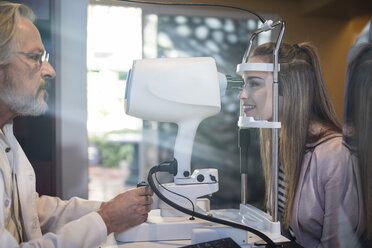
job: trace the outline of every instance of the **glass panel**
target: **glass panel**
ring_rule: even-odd
[[[231,11],[207,11],[190,8],[179,8],[175,11],[170,8],[139,8],[96,5],[90,5],[88,13],[88,121],[90,167],[89,199],[108,200],[120,191],[134,186],[137,182],[146,178],[148,169],[161,161],[172,159],[177,128],[176,124],[143,121],[124,115],[123,100],[126,76],[133,60],[141,58],[170,57],[210,56],[215,58],[219,72],[235,76],[236,65],[240,63],[252,32],[258,25],[256,18],[249,15],[243,17],[242,13]],[[220,208],[237,207],[240,202],[240,185],[238,135],[237,123],[239,112],[238,92],[226,92],[222,99],[222,108],[221,113],[202,122],[196,135],[192,157],[192,170],[199,168],[218,168],[220,177],[220,189],[212,198],[212,208]],[[251,137],[256,137],[251,143],[256,156],[249,159],[252,165],[248,179],[248,203],[262,207],[265,187],[260,164],[258,136],[254,133]],[[267,33],[259,36],[258,43],[270,42],[271,34]],[[163,182],[172,179],[162,174],[158,178]],[[182,15],[174,14],[181,11]],[[230,18],[225,16],[235,16]]]
[[[144,57],[201,57],[205,56],[212,57],[216,60],[219,72],[235,76],[236,65],[241,63],[242,58],[252,31],[260,24],[254,19],[244,19],[222,18],[203,16],[159,14],[148,13],[144,15]],[[192,154],[192,170],[200,168],[217,168],[219,172],[219,190],[211,199],[211,208],[222,208],[237,207],[240,202],[240,176],[237,121],[239,112],[239,105],[238,92],[227,92],[222,98],[222,108],[219,114],[203,121],[198,128]],[[155,160],[145,160],[146,166],[153,165],[161,161],[172,159],[177,129],[176,124],[150,122],[146,121],[143,128],[145,132],[151,135],[151,139],[158,142],[156,147],[152,142],[148,145],[144,144],[144,153],[157,153]],[[255,141],[251,142],[252,148],[257,156],[249,158],[252,165],[249,176],[248,197],[249,203],[262,208],[265,189],[260,163],[259,148],[259,141],[256,134],[257,130],[252,130]],[[258,43],[269,42],[271,35],[268,33],[259,37]],[[173,180],[168,176],[163,174],[160,176],[162,183]]]
[[[142,50],[141,19],[141,9],[112,6],[90,5],[88,11],[88,42],[87,47],[88,75],[87,79],[88,117],[89,157],[90,161],[89,172],[89,199],[96,200],[109,200],[120,192],[135,185],[139,181],[138,163],[140,140],[142,125],[142,120],[125,115],[124,110],[124,92],[127,76],[133,60],[141,58]]]

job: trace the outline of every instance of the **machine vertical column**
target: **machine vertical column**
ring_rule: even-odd
[[[278,215],[277,217],[278,211],[278,134],[279,130],[278,128],[274,128],[272,134],[272,195],[271,193],[272,199],[271,198],[272,207],[271,205],[272,213],[272,217],[274,222],[278,222]],[[273,86],[273,120],[274,122],[278,122],[278,83],[274,81]]]
[[[271,204],[272,216],[272,220],[277,223],[278,219],[278,146],[279,146],[278,142],[278,138],[279,128],[274,128],[272,134],[272,195],[271,193],[272,199]],[[279,21],[282,25],[280,33],[277,40],[276,45],[273,56],[274,61],[273,76],[273,122],[279,122],[278,113],[279,104],[278,87],[278,75],[279,67],[278,69],[279,51],[280,45],[284,34],[285,28],[285,21]]]
[[[238,144],[238,146],[240,150],[240,162],[241,184],[241,203],[246,205],[248,201],[247,197],[248,193],[248,172],[249,168],[248,159],[251,154],[249,154],[250,133],[250,129],[239,129]]]

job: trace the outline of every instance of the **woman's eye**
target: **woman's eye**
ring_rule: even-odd
[[[260,86],[260,83],[256,81],[250,81],[248,82],[250,87],[256,87]]]
[[[263,86],[264,82],[265,81],[261,78],[257,77],[247,77],[244,79],[245,85],[244,87],[248,87],[253,89],[254,88],[259,88]]]

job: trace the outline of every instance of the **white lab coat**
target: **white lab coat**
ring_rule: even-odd
[[[5,224],[10,217],[11,195],[10,187],[12,183],[11,178],[11,171],[8,158],[3,148],[0,148],[0,247],[47,247],[90,248],[97,247],[106,241],[107,235],[107,229],[100,215],[95,212],[100,206],[100,202],[89,201],[74,197],[68,201],[63,201],[56,197],[43,196],[39,197],[35,189],[35,174],[31,165],[19,144],[13,134],[13,128],[12,123],[7,123],[3,129],[4,135],[0,132],[0,139],[11,147],[13,154],[13,159],[17,176],[23,231],[26,241],[19,245],[13,237],[6,229]]]

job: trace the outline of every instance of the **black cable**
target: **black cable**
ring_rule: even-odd
[[[190,6],[209,7],[216,7],[229,8],[243,11],[248,12],[254,15],[263,23],[267,22],[266,21],[266,19],[262,16],[255,12],[248,9],[243,8],[235,6],[220,4],[216,4],[196,3],[175,3],[155,2],[142,1],[132,0],[116,0],[119,1],[127,2],[131,3],[148,4],[156,5],[171,6]]]
[[[229,221],[217,218],[210,216],[204,215],[200,213],[192,211],[181,206],[173,202],[168,199],[159,191],[154,183],[153,178],[153,174],[155,174],[158,170],[158,166],[154,166],[149,171],[147,180],[153,192],[163,201],[172,207],[188,215],[191,215],[196,217],[202,219],[220,224],[229,226],[247,231],[252,233],[256,235],[262,239],[267,243],[267,247],[274,248],[276,247],[275,243],[267,236],[263,233],[250,227],[244,225]]]
[[[195,207],[192,201],[187,197],[172,191],[168,189],[163,185],[160,183],[157,177],[157,173],[154,173],[155,177],[156,180],[159,185],[165,190],[180,197],[184,198],[190,202],[192,206],[192,207],[193,210],[191,211],[195,212]],[[195,217],[193,216],[193,214],[191,218]]]

